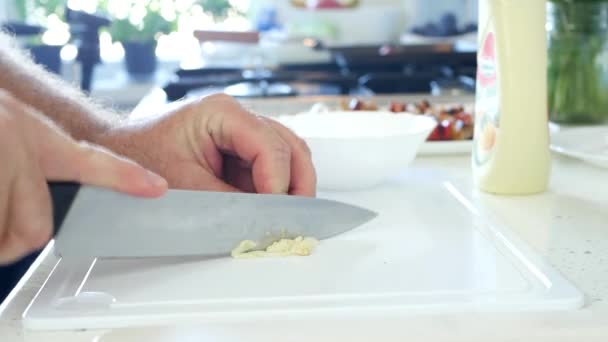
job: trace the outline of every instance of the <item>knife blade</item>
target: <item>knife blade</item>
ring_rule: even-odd
[[[55,238],[55,253],[64,258],[104,257],[109,258],[125,258],[179,256],[194,256],[213,257],[226,255],[243,240],[254,240],[261,249],[282,237],[291,238],[302,236],[323,239],[337,235],[357,227],[373,219],[377,214],[369,210],[335,201],[293,196],[170,190],[162,197],[155,199],[142,199],[94,187],[82,187]]]

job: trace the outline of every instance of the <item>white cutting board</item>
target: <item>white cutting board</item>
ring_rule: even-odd
[[[190,259],[105,260],[59,261],[49,278],[24,314],[25,328],[39,330],[109,328],[138,325],[182,323],[191,320],[237,320],[336,316],[395,315],[422,312],[553,310],[568,310],[582,306],[584,296],[566,280],[503,227],[469,200],[470,189],[462,192],[457,183],[431,169],[412,169],[397,180],[375,189],[357,193],[325,194],[321,196],[361,205],[379,212],[379,217],[364,226],[335,238],[323,241],[312,256],[253,260],[235,260],[228,258],[210,260]]]

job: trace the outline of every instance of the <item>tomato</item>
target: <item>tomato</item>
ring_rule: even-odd
[[[452,116],[446,112],[441,112],[438,116],[438,120],[441,121],[447,120],[449,121],[453,120]]]
[[[469,113],[465,112],[461,112],[457,114],[453,117],[457,120],[461,120],[467,126],[469,126],[473,125],[473,116]]]
[[[363,103],[363,110],[368,111],[376,111],[378,110],[378,106],[376,102],[374,100],[370,100],[368,101]]]
[[[390,111],[394,113],[401,113],[406,111],[406,103],[396,101],[392,101],[389,106]]]
[[[452,139],[455,140],[465,140],[465,129],[464,131],[465,126],[464,122],[461,120],[454,120],[452,124]]]
[[[439,130],[440,141],[441,140],[452,140],[453,136],[453,130],[454,122],[450,120],[442,120],[438,126]]]
[[[338,1],[334,0],[322,0],[318,1],[315,7],[315,8],[320,9],[324,9],[341,8],[342,6]]]
[[[363,101],[357,98],[352,98],[348,104],[348,109],[352,111],[356,111],[363,110],[364,105]]]
[[[441,140],[439,130],[439,126],[437,126],[432,132],[427,140],[430,141],[437,141]]]

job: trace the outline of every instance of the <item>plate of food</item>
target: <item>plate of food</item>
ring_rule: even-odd
[[[314,113],[338,111],[351,112],[371,112],[376,111],[384,113],[389,112],[395,115],[411,114],[429,117],[436,121],[437,125],[426,141],[419,149],[418,155],[434,155],[467,154],[471,152],[474,129],[474,104],[432,103],[428,100],[414,101],[408,101],[390,100],[383,104],[374,99],[351,98],[340,101],[338,106],[334,107],[321,103],[314,104],[309,111]]]

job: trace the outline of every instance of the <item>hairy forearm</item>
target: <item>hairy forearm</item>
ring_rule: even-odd
[[[118,115],[95,104],[76,88],[37,65],[22,51],[17,48],[12,38],[4,33],[0,33],[0,88],[7,90],[23,102],[43,113],[78,140],[95,141],[97,136],[99,136],[116,124],[119,119]]]

